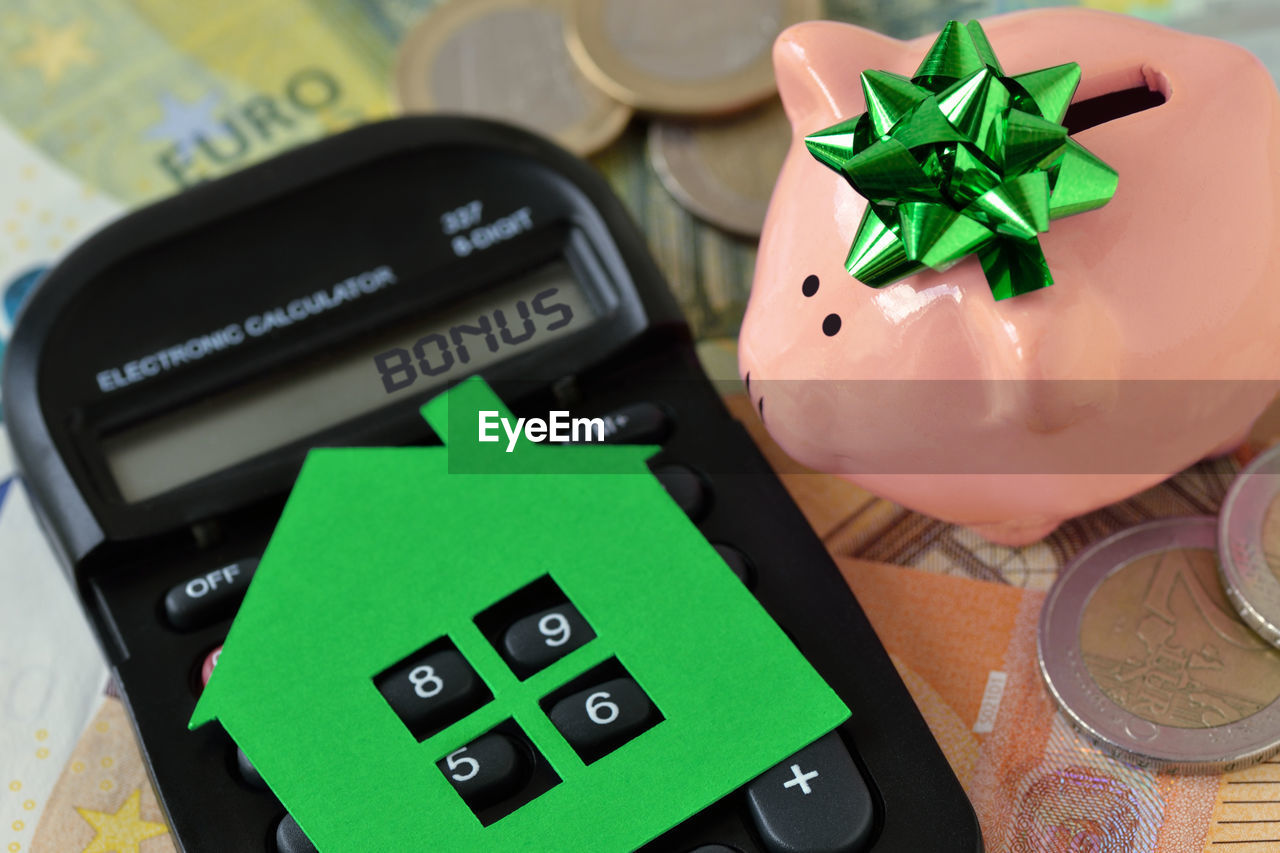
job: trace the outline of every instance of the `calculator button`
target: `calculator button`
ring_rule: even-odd
[[[278,853],[318,853],[317,849],[308,839],[292,816],[286,814],[277,826],[275,836]]]
[[[164,605],[169,622],[176,628],[182,630],[191,630],[204,627],[232,615],[241,601],[258,565],[256,558],[233,563],[210,572],[193,577],[171,588],[166,595]]]
[[[502,644],[505,656],[514,667],[530,674],[542,669],[593,639],[596,635],[575,607],[566,603],[525,617],[514,623],[505,633]]]
[[[501,801],[523,787],[529,776],[529,763],[526,751],[503,734],[492,733],[483,736],[464,747],[454,751],[438,762],[438,767],[470,807],[477,811]]]
[[[873,818],[873,806],[870,792],[839,735],[832,731],[753,781],[746,788],[751,816],[768,853],[852,853],[863,849],[870,836]]]
[[[237,769],[242,779],[250,786],[265,791],[268,787],[264,780],[250,761],[248,757],[241,749],[237,748],[236,755]]]
[[[699,520],[705,513],[709,504],[708,490],[701,476],[688,467],[677,465],[667,465],[655,469],[653,473],[682,510],[694,520]]]
[[[584,761],[590,763],[628,741],[652,725],[655,710],[649,699],[631,678],[617,678],[571,695],[555,704],[549,714],[551,721]]]
[[[202,664],[201,671],[201,685],[206,687],[220,656],[223,647],[220,645],[206,656]]]
[[[380,685],[380,690],[393,709],[418,738],[422,739],[445,728],[482,704],[487,694],[486,688],[459,652],[449,649],[435,652],[413,660],[391,671]]]
[[[717,543],[714,547],[719,555],[744,585],[751,586],[753,573],[751,563],[743,552],[732,546]]]
[[[657,404],[643,402],[626,406],[604,416],[604,442],[614,444],[661,444],[670,433],[671,423],[666,411]]]

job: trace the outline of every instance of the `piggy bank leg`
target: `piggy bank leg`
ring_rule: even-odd
[[[995,544],[1013,547],[1028,545],[1041,540],[1056,529],[1067,518],[1063,517],[1036,517],[1009,521],[971,525],[967,525],[968,529],[972,530],[984,539]]]

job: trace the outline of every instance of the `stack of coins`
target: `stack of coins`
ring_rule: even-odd
[[[821,16],[822,0],[448,0],[427,13],[402,42],[395,75],[396,94],[405,113],[450,112],[512,121],[551,138],[581,156],[596,154],[614,142],[637,112],[649,116],[648,143],[650,163],[672,195],[693,214],[734,234],[758,238],[772,189],[791,141],[790,129],[777,97],[771,57],[772,42],[785,26]]]
[[[1038,635],[1039,663],[1048,688],[1068,719],[1095,744],[1132,764],[1181,771],[1220,771],[1260,761],[1280,751],[1280,446],[1256,458],[1233,483],[1219,516],[1158,520],[1123,531],[1085,550],[1065,568],[1046,599]]]

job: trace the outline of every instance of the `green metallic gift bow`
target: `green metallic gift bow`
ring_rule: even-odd
[[[941,272],[970,254],[977,253],[996,301],[1054,284],[1037,237],[1048,230],[1050,220],[1099,208],[1110,200],[1117,187],[1117,172],[1069,137],[1062,121],[1082,75],[1078,64],[1070,63],[1008,77],[1002,69],[978,21],[947,23],[911,79],[885,71],[867,70],[860,75],[868,112],[806,137],[806,145],[815,158],[843,175],[869,202],[845,265],[851,275],[877,289],[929,268]]]

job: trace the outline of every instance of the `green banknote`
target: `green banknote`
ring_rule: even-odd
[[[393,46],[353,4],[244,0],[174,3],[163,0],[8,0],[0,38],[0,115],[26,140],[93,189],[132,206],[232,171],[318,136],[388,115],[392,111],[386,63]]]

